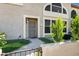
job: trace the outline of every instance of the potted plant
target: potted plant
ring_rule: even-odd
[[[3,46],[7,43],[6,41],[6,37],[5,33],[2,33],[1,31],[0,36],[0,56],[2,54],[2,50]]]
[[[60,18],[58,18],[55,23],[54,22],[51,26],[52,33],[51,36],[53,39],[54,37],[53,42],[57,43],[55,42],[60,42],[60,44],[64,43],[64,38],[63,40],[64,32],[63,31],[65,27],[65,25],[62,19]]]
[[[72,21],[71,26],[71,30],[72,36],[71,41],[78,41],[79,43],[79,16],[76,16]]]

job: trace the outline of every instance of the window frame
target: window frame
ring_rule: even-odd
[[[51,9],[51,5],[48,5],[45,7],[45,11],[51,11]],[[46,10],[46,9],[48,6],[50,6],[49,9],[50,7],[50,10]]]
[[[51,32],[49,29],[49,32],[46,32],[46,26],[47,28],[48,26],[50,30],[50,24],[49,25],[49,26],[46,25],[46,23],[43,25],[45,25],[44,29],[45,27],[44,33],[50,33]],[[45,19],[45,23],[46,21],[47,20],[50,22],[48,23],[52,22],[48,19]]]
[[[51,3],[45,5],[43,10],[49,12],[55,12],[53,11],[52,10],[52,3],[50,4]],[[64,14],[63,11],[63,7],[65,9],[66,13],[67,16],[68,12],[66,8],[64,7],[62,3],[60,3],[61,5],[61,9],[61,13]],[[46,5],[50,5],[50,11],[45,10],[45,8],[48,6]],[[56,13],[60,13],[60,12],[56,12]],[[58,7],[60,6],[55,6]]]
[[[53,7],[56,8],[60,8],[61,12],[58,12],[57,10],[57,13],[62,13],[62,4],[61,6],[53,5],[52,6],[52,12],[55,12],[55,11],[53,11]],[[52,4],[53,4],[53,3],[52,2]],[[61,4],[61,3],[60,2],[60,4]]]
[[[44,35],[51,34],[52,32],[51,28],[50,31],[50,33],[45,33],[45,19],[51,20],[50,21],[50,27],[51,25],[53,20],[57,21],[55,20],[57,19],[49,18],[44,18],[44,28],[43,26],[44,30]],[[68,34],[68,20],[62,20],[66,22],[66,32],[63,33]]]
[[[64,32],[64,30],[63,31],[65,34],[67,31],[67,24],[68,24],[67,21],[62,21],[67,23],[65,25],[66,27],[64,29],[66,29],[66,32]]]

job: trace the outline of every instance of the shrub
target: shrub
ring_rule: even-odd
[[[45,37],[41,37],[38,39],[42,41],[46,44],[49,43],[53,43],[52,39],[51,41],[50,38]]]
[[[71,40],[74,41],[79,40],[79,16],[76,16],[72,21],[71,26],[71,30],[72,36]]]
[[[6,40],[6,34],[1,32],[0,35],[0,48],[1,48],[7,43]]]
[[[56,42],[59,42],[64,41],[63,36],[64,36],[64,32],[63,31],[65,27],[65,25],[61,18],[58,18],[55,23],[54,22],[51,26],[52,34],[50,36],[55,39],[52,41]]]

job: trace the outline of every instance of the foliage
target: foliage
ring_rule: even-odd
[[[6,40],[6,34],[1,32],[0,35],[0,48],[1,48],[7,43]]]
[[[53,41],[48,39],[49,38],[42,37],[38,39],[42,41],[46,44],[49,43],[53,43]]]
[[[79,40],[79,16],[76,16],[72,21],[71,25],[71,29],[72,37],[71,39],[72,41]]]
[[[10,52],[15,50],[21,47],[30,43],[31,41],[30,40],[20,39],[17,39],[13,40],[7,40],[7,44],[2,48],[4,53]]]
[[[55,23],[54,22],[51,26],[52,34],[50,36],[55,39],[52,41],[56,42],[60,42],[64,41],[63,36],[64,36],[64,32],[63,31],[65,27],[65,25],[62,19],[60,18],[58,18]]]

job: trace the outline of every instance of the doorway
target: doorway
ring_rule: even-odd
[[[28,31],[28,34],[27,34],[29,38],[37,38],[38,36],[38,19],[36,18],[31,18],[27,17],[26,20],[27,23],[28,21],[28,25],[26,24],[27,25],[26,30],[27,28],[26,34]]]

